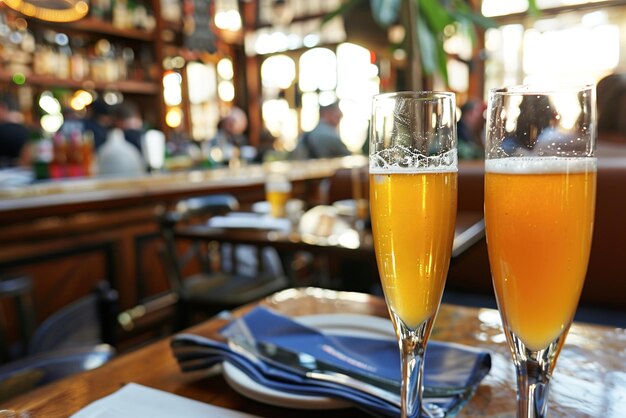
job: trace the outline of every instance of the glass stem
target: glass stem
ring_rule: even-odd
[[[550,376],[549,368],[542,362],[532,359],[527,359],[522,361],[516,362],[516,369],[518,388],[518,418],[544,418],[546,415]]]
[[[424,354],[424,346],[414,334],[400,340],[402,368],[402,387],[401,391],[402,413],[402,418],[414,418],[419,416],[419,412],[421,408],[423,364]]]

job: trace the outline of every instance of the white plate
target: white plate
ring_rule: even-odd
[[[265,403],[278,406],[300,409],[337,409],[351,407],[351,404],[341,400],[325,397],[299,395],[283,392],[268,388],[254,381],[236,367],[225,361],[223,365],[223,374],[228,384],[235,390],[246,397]],[[337,334],[387,339],[396,337],[390,320],[378,317],[354,314],[324,314],[318,315],[296,317],[295,320],[305,325],[316,328],[328,334]]]

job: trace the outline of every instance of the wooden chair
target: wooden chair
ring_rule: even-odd
[[[67,305],[50,316],[39,325],[30,339],[28,352],[30,355],[68,348],[96,346],[103,343],[115,346],[117,342],[117,325],[118,295],[116,290],[110,288],[109,282],[101,281],[96,286],[93,292]]]
[[[92,293],[62,308],[47,318],[33,331],[31,327],[34,322],[34,311],[32,303],[32,280],[28,277],[18,277],[1,281],[0,292],[5,297],[10,296],[16,299],[16,313],[22,333],[23,352],[28,355],[0,366],[0,402],[50,382],[78,372],[98,367],[114,357],[116,350],[111,344],[115,342],[115,332],[117,308],[117,292],[109,287],[107,282],[100,282]]]
[[[18,336],[16,344],[11,344],[7,334],[8,322],[2,309],[0,309],[0,363],[4,363],[16,357],[20,357],[27,352],[30,339],[35,329],[35,316],[32,297],[33,284],[32,279],[28,276],[21,276],[8,276],[0,279],[0,301],[3,305],[7,305],[5,310],[13,314],[14,323],[17,325]]]
[[[247,245],[235,245],[225,242],[216,243],[192,242],[186,251],[181,251],[181,246],[175,235],[175,227],[182,223],[204,222],[212,216],[221,215],[239,209],[239,204],[234,196],[225,194],[187,198],[178,202],[173,209],[158,216],[165,249],[163,257],[172,289],[178,296],[178,321],[180,328],[193,323],[193,314],[200,313],[211,316],[223,310],[234,308],[261,298],[288,287],[289,281],[284,273],[280,259],[275,249],[270,247],[257,248]],[[185,276],[184,272],[191,261],[196,261],[196,273]]]

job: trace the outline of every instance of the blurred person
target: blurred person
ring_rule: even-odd
[[[259,139],[259,144],[257,148],[257,152],[253,162],[261,163],[265,161],[266,157],[271,159],[273,154],[276,150],[275,145],[277,138],[265,127],[263,127],[260,134]]]
[[[128,102],[124,102],[117,105],[114,109],[114,126],[122,130],[124,135],[124,138],[141,152],[142,152],[142,138],[145,133],[144,124],[139,109],[135,104]]]
[[[303,134],[300,139],[292,155],[294,159],[306,159],[327,158],[340,157],[352,154],[341,140],[338,130],[338,127],[343,115],[339,107],[338,101],[326,106],[320,106],[319,113],[319,121],[316,127],[312,130]]]
[[[461,106],[461,115],[457,123],[457,130],[458,144],[457,142],[458,155],[460,159],[481,159],[484,155],[483,137],[485,124],[484,112],[486,109],[486,105],[483,101],[476,99],[470,99]]]
[[[113,119],[113,113],[110,105],[100,99],[96,99],[86,108],[87,112],[85,117],[82,122],[83,131],[90,131],[93,133],[94,147],[97,150],[104,144],[107,139],[108,132],[112,125]]]
[[[218,122],[217,131],[216,135],[210,140],[208,144],[212,158],[217,162],[222,163],[228,163],[234,159],[239,159],[240,149],[248,144],[247,138],[244,133],[248,125],[248,120],[244,111],[237,107],[233,107],[227,115]]]
[[[16,98],[10,93],[4,92],[0,94],[0,167],[24,166],[29,165],[28,150],[29,150],[28,143],[30,135],[30,131],[23,123],[23,116],[19,108]]]
[[[597,144],[596,155],[599,157],[613,157],[626,155],[626,73],[612,73],[599,80],[596,87],[597,107]]]
[[[609,142],[615,144],[619,144],[626,145],[626,74],[615,73],[607,76],[600,80],[597,85],[597,103],[598,119],[597,126],[599,142]]]

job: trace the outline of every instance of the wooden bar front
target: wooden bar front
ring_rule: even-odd
[[[339,168],[364,164],[365,159],[345,158],[341,159],[294,162],[281,162],[230,169],[222,169],[161,174],[132,179],[93,179],[40,183],[25,187],[0,191],[0,274],[26,274],[32,276],[35,283],[34,296],[38,322],[63,306],[90,292],[99,280],[108,280],[119,292],[121,309],[127,309],[150,297],[167,291],[169,287],[161,263],[156,213],[181,198],[212,193],[232,193],[244,205],[264,199],[264,181],[268,172],[282,172],[292,180],[294,197],[315,201],[320,181],[331,176]],[[7,316],[11,319],[11,312],[5,308]]]

